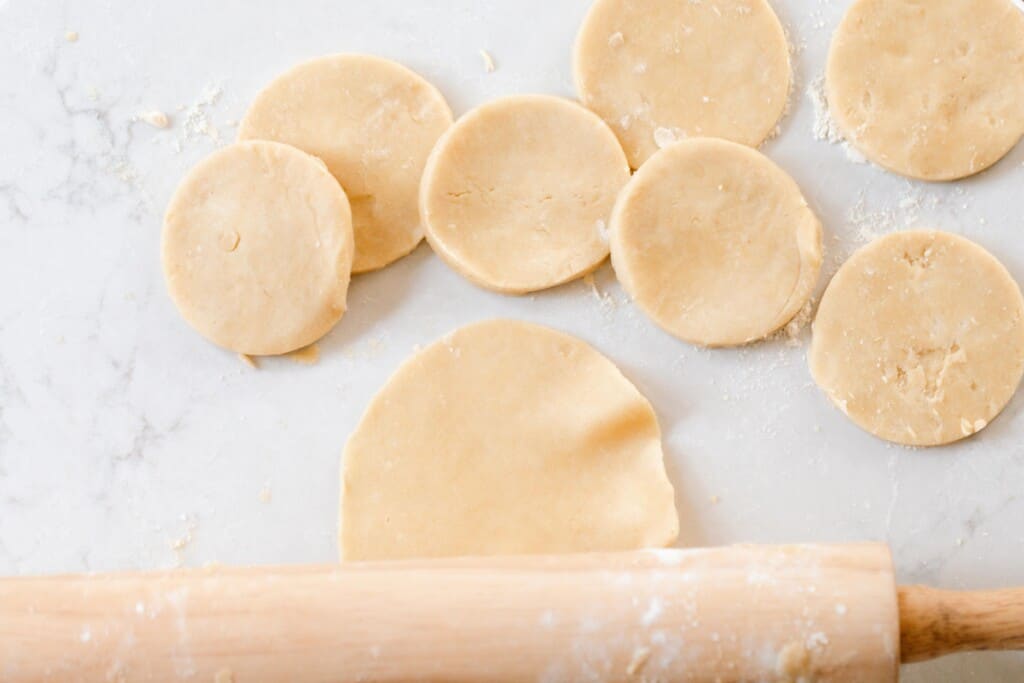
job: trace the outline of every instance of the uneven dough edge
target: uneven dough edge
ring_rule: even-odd
[[[347,297],[351,276],[350,270],[355,249],[354,236],[351,224],[351,208],[344,190],[319,158],[284,143],[264,140],[248,140],[235,143],[212,152],[190,169],[173,194],[164,213],[161,234],[161,265],[167,290],[178,312],[191,328],[212,344],[227,350],[251,356],[273,356],[284,355],[315,343],[326,335],[340,322],[347,310]],[[266,346],[255,346],[239,349],[227,346],[211,337],[194,323],[174,284],[177,277],[177,267],[169,261],[169,235],[168,226],[172,219],[172,213],[190,193],[194,193],[199,175],[205,167],[216,165],[235,148],[240,146],[250,148],[265,148],[307,159],[339,190],[348,228],[344,231],[342,248],[338,252],[338,266],[340,296],[331,303],[330,311],[325,311],[317,320],[311,321],[306,332],[294,343],[285,343],[282,339]]]
[[[664,324],[636,298],[637,287],[633,277],[633,269],[625,265],[618,254],[625,251],[617,226],[621,223],[628,204],[636,191],[637,183],[658,172],[659,157],[664,151],[680,145],[703,144],[724,144],[758,163],[765,161],[773,168],[778,178],[788,184],[793,192],[802,199],[805,212],[796,228],[796,248],[800,255],[800,268],[794,279],[790,294],[773,319],[770,330],[762,335],[745,338],[737,338],[717,343],[709,343],[693,339],[684,339],[687,343],[706,348],[728,348],[739,347],[764,340],[789,323],[809,300],[820,278],[823,261],[823,225],[808,203],[799,185],[784,169],[764,154],[749,146],[717,138],[689,138],[657,152],[636,172],[617,198],[609,223],[612,266],[617,278],[635,305],[641,308],[647,317],[666,333],[680,339],[678,333]]]
[[[600,128],[607,131],[609,138],[622,153],[625,160],[626,155],[617,136],[600,116],[576,101],[552,95],[522,94],[505,96],[485,103],[471,110],[458,119],[438,140],[427,161],[421,179],[418,201],[420,217],[425,239],[432,249],[452,270],[482,289],[512,296],[522,296],[556,288],[579,279],[596,271],[609,257],[610,247],[606,244],[601,256],[589,266],[551,282],[521,284],[500,284],[489,280],[468,265],[461,262],[457,254],[433,234],[430,228],[430,198],[429,194],[431,181],[451,139],[457,135],[460,125],[477,118],[486,117],[493,109],[505,106],[511,101],[528,102],[540,102],[553,101],[574,106],[600,124]]]
[[[312,66],[326,59],[362,61],[399,72],[431,93],[436,105],[443,109],[447,116],[449,130],[454,120],[454,115],[450,105],[441,90],[419,73],[399,62],[371,54],[351,52],[341,52],[307,59],[296,64],[275,76],[272,80],[262,87],[239,124],[237,136],[238,141],[265,139],[249,131],[249,114],[262,96],[281,84],[289,81],[298,71]],[[387,253],[376,258],[365,257],[357,250],[353,260],[352,275],[359,275],[380,270],[411,254],[425,239],[422,221],[410,231],[410,239]],[[324,164],[323,160],[313,154],[306,152]]]
[[[497,318],[472,323],[450,332],[403,361],[372,398],[356,426],[346,441],[341,458],[338,510],[338,551],[341,562],[363,560],[345,557],[345,512],[346,494],[350,486],[346,461],[351,455],[355,435],[380,414],[386,412],[392,397],[389,388],[404,383],[404,378],[416,373],[421,359],[433,351],[446,347],[459,334],[472,334],[512,324],[532,333],[538,333],[579,346],[613,373],[612,377],[632,394],[631,398],[641,405],[654,430],[660,455],[657,474],[659,490],[656,496],[647,500],[655,511],[648,517],[662,522],[648,530],[636,548],[652,548],[669,546],[677,540],[680,528],[675,488],[668,477],[660,425],[653,407],[648,400],[611,360],[591,345],[572,335],[541,325],[521,321]]]

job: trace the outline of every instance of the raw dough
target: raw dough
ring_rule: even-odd
[[[241,123],[239,139],[269,139],[291,144],[322,159],[344,188],[351,202],[357,250],[352,272],[361,273],[381,268],[411,252],[423,238],[417,206],[417,194],[424,164],[436,141],[452,123],[452,111],[438,90],[414,72],[394,62],[371,56],[344,54],[318,58],[295,67],[272,82],[257,98]]]
[[[827,70],[827,97],[832,115],[853,146],[877,164],[897,173],[924,180],[952,180],[981,172],[1003,157],[1024,135],[1024,14],[1008,0],[858,0],[850,9],[833,39]]]
[[[545,289],[578,278],[597,267],[608,255],[606,223],[617,194],[629,179],[629,165],[613,133],[598,117],[575,103],[556,97],[529,95],[504,98],[477,108],[460,119],[439,142],[426,166],[421,193],[421,212],[432,248],[453,268],[478,285],[506,293],[524,293]]]
[[[608,359],[578,339],[540,326],[498,319],[460,329],[406,361],[374,400],[345,448],[341,503],[341,554],[345,560],[617,550],[668,545],[679,533],[673,490],[666,476],[658,424],[650,404]]]
[[[1010,402],[1024,372],[1024,301],[1015,280],[993,256],[967,239],[942,232],[915,231],[888,235],[859,250],[837,273],[824,295],[816,318],[810,357],[811,370],[818,384],[853,421],[874,435],[900,444],[923,446],[939,445],[965,438],[985,427]]]
[[[638,305],[664,329],[683,340],[707,346],[739,345],[762,338],[788,323],[808,300],[818,280],[822,261],[821,225],[794,182],[784,171],[755,149],[723,140],[697,137],[659,151],[636,174],[623,191],[612,215],[611,228],[612,261],[619,279]]]
[[[782,26],[766,0],[596,0],[577,37],[574,66],[577,89],[584,104],[604,118],[619,137],[634,168],[638,168],[660,148],[688,136],[718,137],[753,146],[761,144],[774,130],[785,109],[791,81],[788,45]]]
[[[273,142],[255,141],[232,145],[212,154],[189,173],[175,194],[166,213],[163,232],[163,266],[170,293],[183,317],[201,334],[218,345],[245,355],[278,355],[310,345],[331,329],[344,314],[354,246],[349,206],[344,192],[319,160],[289,146]]]

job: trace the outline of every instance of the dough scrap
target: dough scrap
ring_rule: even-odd
[[[833,278],[821,302],[813,328],[810,364],[815,381],[858,426],[883,439],[906,445],[931,446],[955,442],[981,430],[998,415],[1014,395],[1024,372],[1024,300],[1015,280],[991,254],[965,238],[941,232],[913,231],[884,236],[855,253]]]
[[[599,114],[613,129],[624,146],[633,168],[638,168],[660,148],[687,137],[718,137],[756,147],[772,134],[787,105],[791,76],[788,45],[782,26],[767,0],[596,0],[576,37],[574,68],[577,90],[584,104]]]
[[[671,544],[679,532],[673,489],[666,476],[658,422],[649,403],[606,357],[576,338],[540,326],[499,319],[463,327],[405,362],[373,401],[346,446],[343,463],[340,529],[341,555],[347,561],[429,557],[626,550]]]
[[[354,247],[350,210],[344,192],[319,160],[297,149],[274,142],[256,141],[233,144],[214,153],[198,164],[181,183],[166,212],[162,242],[163,269],[171,297],[187,322],[206,338],[224,348],[250,356],[284,354],[312,344],[329,331],[344,315]]]
[[[1024,134],[1024,14],[1009,0],[858,0],[849,10],[832,41],[827,70],[826,93],[831,114],[851,144],[872,161],[889,170],[913,178],[936,181],[959,179],[985,170],[1009,152]]]
[[[761,339],[787,324],[807,302],[819,278],[822,261],[822,227],[793,179],[757,150],[719,139],[698,138],[680,142],[657,153],[637,172],[619,197],[611,220],[611,255],[617,277],[639,306],[662,328],[682,340],[706,346],[734,346]]]
[[[520,294],[546,289],[583,276],[598,266],[609,255],[605,229],[616,195],[629,179],[630,170],[622,149],[611,130],[598,117],[577,104],[557,97],[527,95],[503,98],[480,107],[463,116],[437,144],[424,173],[420,204],[428,239],[435,251],[453,268],[478,285],[503,293]]]
[[[238,139],[265,139],[288,143],[322,159],[346,192],[351,202],[356,243],[354,274],[379,269],[411,252],[424,237],[418,213],[417,198],[423,167],[437,139],[452,125],[452,111],[439,91],[420,76],[395,62],[367,55],[343,54],[323,57],[300,64],[277,78],[259,94],[240,125]]]

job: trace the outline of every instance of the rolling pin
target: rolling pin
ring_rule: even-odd
[[[0,678],[4,683],[77,682],[342,683],[360,681],[526,682],[589,681],[732,683],[759,681],[882,683],[898,681],[899,665],[965,650],[1024,648],[1024,589],[962,594],[896,585],[890,551],[880,544],[833,546],[736,547],[704,550],[659,550],[620,554],[442,560],[279,569],[208,569],[165,573],[0,579]]]

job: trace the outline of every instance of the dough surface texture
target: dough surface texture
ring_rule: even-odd
[[[608,256],[607,221],[617,194],[629,179],[630,171],[625,155],[611,130],[597,116],[573,102],[556,97],[527,95],[503,98],[481,106],[462,117],[439,142],[426,166],[420,197],[421,212],[432,248],[454,269],[477,285],[503,293],[520,294],[542,290],[576,279],[597,267]]]
[[[707,346],[735,346],[761,339],[788,323],[807,302],[818,280],[822,261],[822,227],[793,180],[769,159],[752,148],[722,140],[696,137],[659,151],[635,175],[619,197],[611,220],[611,253],[617,277],[641,309],[665,330],[684,341]]]
[[[1009,0],[858,0],[850,9],[833,38],[826,74],[826,93],[831,114],[851,144],[876,164],[904,176],[933,181],[954,180],[983,171],[1008,153],[1024,134],[1024,13]]]
[[[258,95],[240,125],[239,139],[268,139],[290,144],[322,159],[346,192],[351,203],[356,245],[353,273],[360,273],[379,269],[411,252],[423,238],[417,206],[418,189],[425,162],[438,138],[452,125],[452,112],[440,92],[420,76],[395,62],[367,55],[343,54],[319,58],[300,64],[277,78]]]
[[[666,476],[658,424],[650,404],[607,358],[576,338],[540,326],[497,319],[461,328],[407,360],[375,398],[346,445],[343,464],[340,527],[340,549],[344,560],[381,560],[402,558],[626,550],[669,545],[679,533],[673,489]]]
[[[623,144],[633,168],[638,168],[660,148],[686,137],[718,137],[756,147],[772,134],[786,107],[791,81],[788,44],[781,24],[767,0],[596,0],[577,37],[574,61],[576,87],[583,104],[599,114],[613,129]]]
[[[233,144],[211,155],[197,165],[180,184],[165,214],[162,243],[163,268],[171,297],[187,322],[206,338],[224,348],[246,355],[281,355],[309,345],[327,333],[344,314],[354,248],[349,204],[340,186],[319,160],[297,149],[274,142],[256,141]]]
[[[904,445],[933,446],[957,441],[980,431],[1000,413],[1015,393],[1024,371],[1024,304],[1019,287],[1004,267],[987,251],[962,237],[940,232],[912,231],[885,236],[856,252],[834,277],[823,298],[814,324],[810,360],[812,375],[829,397],[859,426],[878,437]]]

